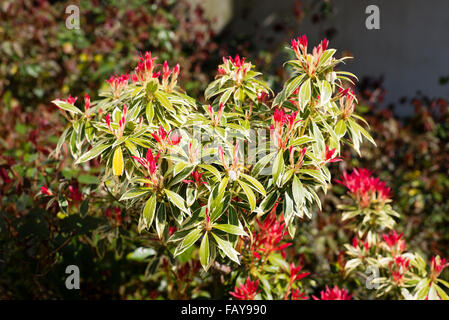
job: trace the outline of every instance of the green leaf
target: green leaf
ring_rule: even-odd
[[[287,262],[283,259],[281,255],[277,254],[272,254],[270,255],[269,255],[268,259],[270,262],[272,264],[281,268],[285,270],[289,270],[289,266]]]
[[[428,295],[429,291],[429,284],[430,280],[428,279],[422,279],[418,284],[416,287],[417,289],[418,287],[420,288],[418,291],[416,295],[418,300],[424,300],[427,295]]]
[[[346,125],[344,120],[342,119],[340,119],[337,123],[335,129],[335,133],[338,137],[340,140],[346,133]]]
[[[190,232],[184,239],[176,249],[173,256],[177,256],[181,254],[190,247],[195,244],[196,241],[201,237],[202,231],[201,229],[197,228]]]
[[[76,164],[82,163],[90,160],[100,155],[100,154],[111,146],[111,143],[105,144],[104,142],[100,142],[89,151],[79,158],[75,163]]]
[[[272,171],[273,181],[276,185],[282,176],[285,169],[285,166],[283,156],[283,152],[281,151],[279,151],[276,157],[273,166]]]
[[[135,188],[130,190],[129,190],[123,194],[119,201],[127,200],[139,197],[150,192],[150,190],[148,189]]]
[[[258,276],[258,280],[259,278],[263,286],[264,291],[267,297],[267,300],[273,300],[273,298],[271,292],[272,290],[269,282],[266,278],[265,276],[259,275]]]
[[[221,197],[222,199],[224,193],[226,190],[226,189],[229,179],[228,175],[221,180],[221,181],[219,185],[218,190],[219,195],[221,195],[220,200],[221,202]]]
[[[273,102],[273,106],[282,105],[284,101],[286,101],[292,94],[301,84],[304,78],[308,74],[303,74],[289,80],[286,84],[283,89],[275,98]]]
[[[157,90],[159,86],[158,84],[158,80],[153,78],[146,84],[146,91],[151,97],[151,94],[154,94],[156,90]]]
[[[214,95],[219,88],[220,80],[222,79],[217,79],[209,84],[206,89],[204,94],[206,99],[208,100],[210,97]]]
[[[140,155],[137,148],[135,144],[129,140],[125,140],[125,145],[130,154],[137,157],[140,157]]]
[[[154,116],[154,108],[153,103],[151,100],[147,105],[145,111],[146,118],[149,125],[150,124],[151,126]]]
[[[208,270],[210,258],[209,241],[208,233],[206,232],[203,237],[200,247],[200,262],[206,272]]]
[[[161,108],[157,108],[155,109],[155,113],[157,117],[157,118],[162,126],[163,126],[166,131],[170,131],[171,128],[168,122],[167,121],[164,110],[161,110]]]
[[[447,294],[442,288],[435,284],[432,286],[434,286],[438,294],[441,298],[443,300],[449,300],[449,296]]]
[[[175,112],[175,110],[172,105],[170,101],[168,99],[165,93],[162,92],[158,90],[155,93],[154,91],[154,95],[157,99],[161,105],[167,109],[172,112]]]
[[[276,154],[277,153],[273,152],[269,154],[264,156],[263,158],[259,160],[253,168],[251,174],[253,176],[258,176],[261,172],[267,165],[276,155]]]
[[[243,102],[245,97],[245,91],[241,88],[243,87],[239,87],[238,89],[234,91],[234,101],[238,101]]]
[[[250,205],[251,211],[254,211],[256,204],[256,197],[250,186],[244,182],[240,180],[237,180],[239,184],[242,188],[244,192],[247,197],[248,201]]]
[[[301,206],[303,204],[305,195],[304,189],[301,182],[297,176],[295,175],[293,178],[292,190],[293,196],[294,199],[297,206]]]
[[[156,195],[153,194],[147,201],[144,207],[143,212],[143,218],[144,216],[146,226],[149,227],[151,226],[153,222],[154,216],[156,209],[156,203],[157,203],[156,199]]]
[[[61,210],[65,213],[67,213],[68,206],[68,202],[65,196],[61,193],[58,196],[58,203]]]
[[[212,222],[219,218],[223,212],[223,208],[224,204],[222,200],[229,180],[229,176],[225,176],[222,180],[218,186],[214,187],[213,191],[210,193],[209,198],[208,205],[210,212],[211,217],[210,217]]]
[[[275,190],[271,192],[262,200],[262,201],[259,206],[259,208],[264,212],[262,213],[267,213],[267,212],[272,210],[273,207],[279,198],[279,191]]]
[[[428,297],[429,300],[439,300],[439,297],[438,297],[436,289],[434,284],[432,284],[429,290]]]
[[[446,281],[442,279],[438,279],[438,282],[442,284],[448,288],[449,288],[449,282]]]
[[[126,258],[129,260],[142,261],[143,261],[150,256],[156,255],[157,252],[152,248],[137,247],[134,251],[129,253]]]
[[[83,112],[79,109],[73,105],[61,100],[53,100],[52,103],[53,103],[59,107],[61,109],[74,113],[79,114],[83,114]]]
[[[185,206],[184,199],[178,194],[170,190],[166,189],[164,189],[165,192],[169,200],[177,207],[181,210],[189,214],[190,216],[190,211],[187,210]]]
[[[233,261],[237,263],[238,264],[240,264],[238,257],[239,254],[232,246],[228,241],[222,239],[213,233],[212,234],[219,247],[225,254],[227,256]]]
[[[303,80],[307,75],[306,73],[303,74],[298,76],[294,78],[287,84],[286,88],[285,97],[284,101],[289,98],[292,94],[301,84]],[[283,102],[282,100],[281,102]]]
[[[285,184],[289,182],[293,175],[295,171],[294,169],[290,169],[286,171],[284,171],[286,172],[282,175],[280,183],[278,183],[278,186],[281,187],[285,185]]]
[[[231,206],[228,211],[228,224],[239,227],[241,226],[236,209],[235,208]],[[229,234],[228,239],[232,244],[234,247],[235,245],[237,240],[237,236],[235,235],[230,235]]]
[[[160,240],[161,239],[163,238],[164,231],[167,225],[167,219],[166,214],[165,205],[160,205],[156,213],[156,219],[155,223],[156,227],[156,231]]]
[[[65,141],[68,134],[71,129],[71,127],[67,127],[69,128],[66,128],[58,140],[56,148],[56,153],[59,154],[61,148]]]
[[[330,100],[332,96],[332,89],[331,85],[326,81],[324,80],[320,82],[320,97],[321,105],[323,105],[327,104]]]
[[[233,89],[233,87],[225,91],[223,95],[220,98],[219,102],[224,104],[222,105],[225,105],[226,104],[230,97],[233,92],[234,87]]]
[[[243,126],[233,123],[228,123],[224,125],[225,128],[229,128],[241,133],[242,134],[246,134],[246,130]]]
[[[182,161],[181,161],[172,166],[171,166],[169,170],[167,170],[164,176],[164,177],[168,175],[169,174],[173,174],[173,176],[175,176],[177,175],[188,166],[189,166],[189,163]],[[173,158],[174,162],[178,161],[178,159],[177,158]]]
[[[166,241],[169,242],[177,242],[184,239],[195,227],[196,230],[195,226],[190,225],[190,226],[184,228],[180,230],[178,230]]]
[[[208,171],[214,175],[219,181],[221,180],[221,176],[219,171],[214,166],[206,164],[201,164],[197,166],[199,167],[207,171]]]
[[[92,175],[86,174],[81,174],[77,179],[79,183],[86,184],[97,184],[100,182],[98,178],[98,177]]]
[[[308,193],[310,197],[311,195],[314,201],[315,201],[318,206],[321,211],[322,209],[321,202],[319,197],[318,196],[316,192],[312,186],[308,186]],[[307,209],[305,212],[308,217],[311,218],[310,211],[309,213]]]
[[[197,189],[194,187],[188,186],[186,190],[186,201],[187,207],[191,207],[194,204],[197,197]]]
[[[350,122],[353,129],[358,131],[366,138],[375,146],[376,146],[376,144],[374,140],[368,132],[361,126],[355,121],[351,119],[349,119]]]
[[[325,141],[323,135],[320,129],[316,123],[314,121],[311,122],[312,126],[313,135],[315,139],[315,140],[320,142],[314,145],[323,145],[324,147],[324,143]]]
[[[70,150],[73,157],[76,158],[77,144],[76,146],[77,135],[75,130],[72,130],[71,136],[70,139]]]
[[[319,63],[320,66],[323,65],[335,54],[336,50],[334,49],[329,49],[325,51],[321,57]]]
[[[345,80],[353,84],[355,84],[354,83],[353,79],[355,79],[358,81],[358,77],[353,74],[354,73],[343,71],[339,71],[337,72],[336,72],[338,80],[339,79]],[[347,58],[352,58],[350,57],[344,57]],[[341,58],[340,61],[342,60]],[[350,78],[354,78],[352,79]],[[343,76],[344,75],[346,76]]]
[[[355,150],[359,156],[361,156],[360,149],[360,144],[361,140],[362,140],[360,131],[353,127],[352,124],[356,122],[349,122],[347,126],[347,128],[349,131],[351,135],[354,150]]]
[[[236,225],[226,224],[216,224],[212,226],[214,228],[225,232],[230,234],[244,236],[248,236],[248,234],[240,227]]]
[[[240,173],[240,177],[242,177],[246,179],[254,188],[254,189],[260,193],[265,196],[266,195],[266,191],[262,184],[256,179],[246,174],[242,173]]]
[[[346,262],[345,267],[344,267],[346,272],[348,273],[352,271],[356,268],[361,264],[361,260],[357,258],[356,259],[352,259]]]
[[[168,185],[169,187],[174,185],[184,180],[192,173],[195,168],[195,166],[187,166],[187,167],[183,169],[174,177],[170,180]]]
[[[92,144],[92,143],[94,136],[94,127],[90,121],[87,121],[85,125],[85,130],[87,141]]]
[[[128,121],[132,121],[136,120],[136,119],[140,113],[142,109],[142,105],[139,101],[139,103],[137,103],[132,107],[130,109],[127,116]]]
[[[291,197],[288,192],[285,192],[284,197],[283,206],[283,210],[285,221],[288,227],[288,224],[289,226],[293,219],[293,208],[294,206],[293,201],[291,198]]]
[[[294,139],[288,146],[298,146],[311,142],[315,141],[315,139],[307,136],[302,136],[302,137]]]
[[[304,110],[304,108],[309,102],[311,98],[311,82],[310,78],[303,83],[299,91],[299,95],[298,95],[300,107],[301,110]]]
[[[300,172],[299,173],[305,174],[310,176],[318,180],[321,184],[325,185],[326,183],[326,182],[323,177],[318,170],[306,169],[302,169],[298,171]]]
[[[117,107],[115,107],[112,114],[112,122],[113,122],[118,124],[120,121],[122,117],[122,111]]]

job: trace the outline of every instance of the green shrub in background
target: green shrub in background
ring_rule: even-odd
[[[80,235],[90,232],[98,226],[99,221],[85,218],[87,204],[78,191],[97,183],[96,168],[85,171],[79,168],[63,167],[47,156],[57,143],[57,135],[64,131],[55,108],[47,103],[51,98],[66,96],[68,87],[73,95],[96,92],[100,88],[110,86],[104,81],[117,72],[135,65],[140,52],[150,49],[164,59],[178,61],[184,69],[182,83],[187,90],[194,92],[202,89],[208,74],[202,71],[209,52],[217,47],[211,40],[212,33],[209,22],[203,16],[201,8],[191,8],[192,15],[185,15],[189,7],[188,1],[108,1],[79,1],[81,30],[68,30],[65,25],[67,1],[52,2],[48,1],[10,0],[1,2],[0,9],[0,186],[1,193],[0,246],[0,269],[4,277],[0,285],[0,297],[33,298],[70,297],[75,293],[68,291],[60,280],[64,273],[64,265],[80,256],[90,264],[89,269],[103,277],[86,278],[89,290],[81,295],[94,297],[97,291],[103,296],[119,297],[118,285],[125,282],[114,274],[112,282],[109,275],[119,265],[126,265],[126,258],[118,259],[114,252],[120,252],[121,243],[107,247],[76,241]],[[63,181],[61,191],[67,196],[68,202],[60,201],[49,206],[34,197],[40,188],[56,181]],[[73,205],[80,211],[80,216],[62,220],[57,215],[59,208]],[[104,257],[102,266],[93,262],[98,255]]]
[[[431,99],[421,96],[409,100],[415,108],[413,116],[403,119],[398,118],[391,110],[375,111],[368,116],[375,129],[375,138],[382,151],[373,150],[367,153],[366,159],[360,159],[360,164],[368,164],[390,184],[395,194],[395,205],[411,222],[404,221],[404,233],[413,240],[412,243],[424,251],[436,251],[445,256],[449,255],[449,231],[448,227],[449,211],[449,111],[448,100],[441,98]]]
[[[76,4],[80,9],[80,29],[67,29],[66,20],[69,15],[64,10],[73,2],[61,1],[56,2],[23,0],[15,1],[2,1],[0,9],[0,57],[0,96],[9,99],[16,99],[23,106],[33,108],[40,103],[46,104],[53,97],[66,95],[70,87],[70,94],[79,95],[88,88],[90,95],[104,85],[105,79],[121,70],[129,68],[136,63],[138,54],[150,49],[161,58],[169,61],[176,60],[186,72],[183,80],[188,90],[203,89],[201,84],[207,78],[201,70],[209,52],[217,48],[211,40],[212,33],[209,22],[203,16],[201,8],[191,8],[187,1],[153,1],[133,0],[129,1],[117,0],[105,2],[92,0],[83,0]],[[185,14],[190,10],[192,14]]]

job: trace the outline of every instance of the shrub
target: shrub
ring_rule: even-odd
[[[447,217],[446,213],[449,208],[449,204],[445,196],[449,191],[449,182],[447,178],[448,164],[448,108],[447,99],[431,99],[424,97],[418,97],[408,100],[416,107],[413,115],[403,119],[394,114],[391,110],[372,112],[367,116],[373,128],[374,135],[378,148],[369,150],[365,149],[365,157],[354,164],[358,166],[369,166],[374,170],[391,186],[395,199],[394,205],[404,216],[407,223],[404,233],[412,242],[413,246],[419,248],[424,252],[435,251],[444,256],[449,255],[447,232]]]
[[[205,98],[211,101],[211,105],[202,105],[187,95],[176,85],[179,72],[178,64],[172,70],[165,61],[160,69],[150,51],[141,57],[138,65],[131,76],[124,75],[110,79],[111,90],[100,92],[101,100],[93,101],[86,95],[82,104],[73,97],[54,101],[70,124],[60,138],[53,156],[58,157],[66,141],[76,164],[88,164],[101,157],[100,184],[85,195],[92,207],[101,209],[96,199],[121,208],[121,220],[114,232],[125,233],[137,231],[142,239],[155,243],[159,249],[151,263],[153,271],[162,259],[165,264],[179,261],[199,260],[204,270],[219,269],[239,283],[231,295],[242,298],[305,299],[304,288],[300,280],[309,274],[301,272],[302,266],[287,262],[285,235],[295,238],[299,221],[311,217],[315,205],[322,205],[317,191],[326,190],[331,180],[328,164],[342,160],[338,157],[342,143],[348,143],[359,153],[362,136],[373,142],[367,131],[359,124],[364,119],[354,113],[354,93],[344,87],[345,81],[351,83],[352,74],[334,69],[343,59],[334,59],[335,49],[328,49],[327,39],[308,52],[306,36],[292,40],[292,51],[296,58],[287,62],[293,73],[281,92],[272,99],[272,93],[252,64],[239,56],[224,58],[218,69],[217,79],[210,83],[205,92]],[[52,199],[64,200],[64,194],[46,194]],[[63,215],[70,216],[71,210],[60,206]],[[104,214],[97,211],[89,214]]]
[[[355,169],[351,174],[344,173],[340,182],[348,188],[348,193],[351,198],[349,204],[341,206],[343,212],[342,220],[353,220],[352,230],[356,233],[351,244],[346,244],[346,253],[350,258],[344,265],[345,272],[352,275],[356,270],[373,272],[374,276],[366,281],[368,289],[375,288],[377,297],[384,296],[395,299],[403,297],[407,299],[420,300],[426,299],[435,300],[443,299],[448,301],[449,297],[442,288],[441,284],[449,288],[449,283],[438,278],[445,267],[449,265],[446,260],[438,256],[431,258],[430,273],[424,260],[417,252],[405,252],[406,244],[402,233],[398,234],[394,229],[396,222],[393,218],[398,218],[399,214],[392,210],[390,204],[390,191],[381,180],[372,176],[372,173],[365,169]],[[388,233],[381,233],[385,230],[393,230]]]

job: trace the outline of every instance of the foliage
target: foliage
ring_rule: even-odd
[[[286,62],[292,69],[292,77],[274,99],[270,100],[271,91],[251,64],[238,56],[224,59],[218,70],[217,79],[210,84],[205,92],[206,99],[212,99],[212,105],[202,105],[184,93],[176,84],[179,71],[178,65],[171,70],[166,61],[159,72],[150,51],[141,57],[129,84],[126,75],[110,79],[111,90],[99,93],[104,99],[92,102],[87,95],[84,100],[84,108],[75,107],[76,98],[54,101],[70,124],[61,136],[53,156],[57,158],[66,140],[76,164],[86,163],[98,157],[104,165],[95,194],[101,198],[116,202],[125,207],[130,221],[139,221],[134,225],[143,238],[156,238],[162,245],[161,253],[171,258],[197,256],[205,272],[216,263],[232,266],[231,270],[239,269],[243,240],[251,247],[255,240],[251,235],[256,221],[260,221],[266,213],[272,211],[273,216],[264,219],[263,224],[284,223],[291,237],[295,238],[297,223],[306,217],[310,218],[315,204],[322,205],[316,191],[326,189],[332,178],[326,164],[342,160],[336,157],[342,142],[351,145],[358,153],[362,136],[372,141],[369,133],[357,122],[365,120],[353,113],[355,99],[353,93],[342,88],[343,81],[352,82],[353,75],[332,69],[342,61],[334,58],[335,50],[327,48],[328,43],[326,39],[308,53],[306,36],[291,41],[296,59]],[[258,239],[259,250],[252,248],[253,256],[261,260],[251,271],[260,281],[266,298],[280,297],[291,298],[304,297],[295,282],[305,275],[298,273],[301,268],[287,262],[271,250],[265,251],[267,244]],[[261,138],[271,139],[269,146],[264,145],[245,155],[241,150],[247,150],[257,137],[251,135],[251,131],[268,129],[269,133]],[[270,285],[272,276],[277,279],[276,284],[286,280],[287,291],[281,293]],[[61,201],[61,195],[51,194],[51,201]],[[70,216],[70,212],[60,205],[61,214]],[[282,211],[282,220],[275,222],[276,218]],[[286,277],[279,274],[280,269],[286,271]],[[243,269],[239,272],[247,273],[249,269]],[[283,224],[279,231],[283,236]],[[176,231],[169,233],[169,227]]]
[[[164,59],[176,59],[186,71],[183,76],[189,90],[198,90],[207,77],[201,70],[207,53],[215,49],[216,45],[210,41],[212,34],[210,22],[205,19],[201,7],[193,8],[185,1],[150,1],[134,0],[130,1],[116,0],[106,3],[93,0],[83,0],[77,5],[80,9],[80,29],[68,29],[65,25],[67,17],[66,8],[70,3],[26,0],[12,1],[6,0],[0,8],[0,30],[1,46],[0,75],[0,96],[19,102],[22,106],[33,109],[39,103],[47,104],[49,100],[56,96],[66,95],[69,91],[76,95],[86,92],[92,94],[105,85],[104,80],[112,74],[132,66],[138,53],[150,49]],[[192,11],[192,16],[184,14],[188,10]],[[195,18],[193,24],[190,17]]]
[[[101,292],[102,296],[118,297],[127,295],[123,290],[125,284],[131,286],[141,273],[134,268],[140,263],[125,256],[122,252],[137,249],[140,243],[118,239],[104,245],[85,240],[99,226],[115,229],[120,220],[114,212],[109,220],[103,213],[110,211],[105,202],[99,202],[97,207],[89,202],[95,195],[89,193],[98,183],[98,168],[93,165],[89,168],[74,167],[68,157],[66,146],[62,147],[59,162],[47,157],[57,144],[58,137],[65,129],[54,106],[48,104],[51,97],[64,95],[69,91],[76,96],[86,91],[91,93],[109,85],[104,81],[121,69],[135,64],[138,53],[150,48],[166,59],[176,59],[185,70],[182,81],[186,88],[193,92],[200,90],[206,76],[203,65],[208,53],[217,47],[211,40],[210,22],[206,20],[200,7],[194,8],[184,1],[115,1],[111,2],[79,1],[81,24],[80,30],[68,30],[65,25],[67,3],[59,2],[19,0],[2,2],[0,10],[0,143],[0,191],[2,200],[0,207],[0,270],[5,276],[0,282],[0,297],[44,298],[84,296],[93,297]],[[86,292],[75,294],[64,287],[64,267],[83,255],[82,265],[93,273],[84,275]],[[45,192],[57,192],[65,197],[48,204],[49,197],[35,197],[42,187]],[[125,264],[129,271],[129,275],[108,276]],[[102,211],[101,219],[92,219],[86,215],[88,209]],[[61,219],[60,208],[79,216],[68,219]],[[57,183],[61,186],[57,191],[50,188]],[[192,11],[192,16],[186,15],[185,11]],[[119,224],[126,225],[126,219]]]
[[[447,159],[448,155],[448,108],[447,99],[431,99],[423,97],[409,99],[415,107],[415,113],[407,119],[399,119],[389,110],[381,111],[368,115],[368,119],[374,128],[375,138],[379,148],[364,153],[365,157],[359,160],[357,164],[362,166],[367,164],[389,183],[395,196],[395,205],[406,217],[405,221],[414,221],[405,225],[404,233],[413,241],[413,246],[418,247],[424,252],[435,251],[444,256],[449,255],[446,223],[447,221],[448,203],[446,195],[449,191],[449,181],[447,177],[448,165]]]
[[[352,198],[351,206],[341,206],[344,211],[342,220],[351,219],[356,220],[361,216],[358,223],[351,227],[357,235],[353,238],[352,244],[346,244],[346,254],[350,257],[344,266],[345,272],[350,274],[358,270],[375,272],[375,276],[367,280],[367,289],[376,288],[376,297],[385,296],[396,299],[402,295],[407,299],[420,300],[426,299],[435,300],[443,299],[448,301],[449,297],[440,285],[448,286],[447,282],[438,278],[445,267],[449,265],[446,261],[438,256],[431,259],[431,272],[428,272],[425,261],[417,252],[405,252],[406,246],[402,233],[398,234],[395,230],[385,233],[380,236],[379,232],[384,229],[392,230],[396,223],[393,217],[399,217],[398,213],[394,212],[386,202],[390,199],[389,190],[378,178],[372,177],[369,171],[363,169],[355,170],[350,174],[344,174],[341,183],[347,187]],[[346,211],[352,206],[356,207],[350,211]]]

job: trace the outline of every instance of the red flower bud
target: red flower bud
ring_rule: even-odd
[[[89,110],[90,106],[90,98],[88,94],[85,94],[84,100],[85,104],[85,111],[87,112]]]

